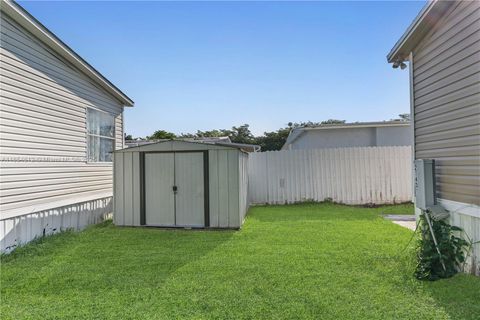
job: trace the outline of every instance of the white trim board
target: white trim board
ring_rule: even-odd
[[[113,196],[113,192],[107,192],[101,193],[95,192],[93,193],[89,193],[83,196],[76,197],[60,200],[47,202],[47,203],[25,207],[9,210],[2,212],[0,217],[0,221],[15,218],[21,216],[29,215],[35,213],[43,211],[55,209],[76,204],[89,201],[111,197]]]
[[[458,202],[444,199],[438,199],[438,202],[447,210],[452,213],[459,213],[464,215],[468,215],[473,217],[480,218],[480,206],[479,206],[472,204]]]

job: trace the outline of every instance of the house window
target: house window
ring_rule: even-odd
[[[107,113],[98,111],[93,109],[87,108],[87,162],[112,162],[112,158],[115,142],[115,120],[113,116]]]

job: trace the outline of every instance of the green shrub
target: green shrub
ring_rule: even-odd
[[[425,215],[430,213],[421,213],[419,224],[420,235],[417,248],[417,256],[418,260],[415,275],[418,279],[434,281],[443,278],[447,278],[452,276],[458,272],[465,261],[468,252],[471,247],[471,243],[455,235],[463,231],[461,228],[451,225],[444,220],[436,220],[429,217],[441,256],[439,254],[436,247]]]

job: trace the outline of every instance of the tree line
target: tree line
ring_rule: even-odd
[[[211,137],[229,137],[232,142],[237,143],[252,144],[261,146],[261,151],[267,151],[280,150],[284,144],[291,130],[298,127],[312,127],[324,124],[345,123],[345,120],[330,119],[330,120],[319,122],[306,122],[294,123],[290,122],[286,126],[270,132],[264,132],[263,135],[257,136],[252,134],[249,123],[238,126],[234,126],[230,129],[216,129],[204,131],[199,130],[195,133],[182,133],[178,135],[174,133],[163,130],[157,130],[151,135],[147,136],[144,138],[133,138],[132,135],[126,135],[124,140],[149,140],[172,139],[198,138]]]
[[[199,138],[210,137],[224,137],[228,136],[232,142],[236,143],[253,144],[261,146],[261,151],[269,151],[280,150],[285,143],[288,136],[292,129],[300,127],[314,127],[327,124],[340,124],[345,123],[345,120],[333,119],[318,122],[307,121],[305,122],[289,122],[286,127],[280,128],[274,131],[266,132],[259,136],[254,136],[251,131],[249,124],[245,124],[238,126],[234,126],[230,129],[216,129],[204,131],[199,130],[195,133],[182,133],[178,135],[174,133],[163,130],[157,130],[151,135],[144,138],[133,138],[132,135],[126,135],[124,140],[150,140],[173,139]],[[409,114],[401,114],[398,119],[393,119],[391,120],[405,121],[409,120]]]

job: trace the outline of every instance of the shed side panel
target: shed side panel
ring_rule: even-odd
[[[123,153],[123,178],[124,184],[123,189],[124,217],[124,225],[129,226],[133,226],[133,182],[134,184],[133,175],[133,153]]]
[[[219,227],[219,196],[220,190],[219,186],[218,163],[218,156],[219,150],[209,150],[209,195],[210,201],[209,199],[210,215],[210,227],[216,228]]]
[[[132,164],[132,199],[132,203],[133,207],[132,211],[133,217],[133,226],[140,226],[140,182],[141,181],[140,174],[140,152],[135,152],[131,154],[133,155]]]
[[[239,157],[239,191],[240,189],[239,196],[239,209],[240,223],[242,223],[245,217],[248,210],[249,203],[248,194],[248,155],[240,152]]]
[[[124,225],[124,183],[125,185],[123,170],[124,172],[124,153],[114,153],[114,159],[115,180],[114,191],[114,223],[117,225]]]
[[[480,47],[480,3],[475,1],[456,6],[432,31],[413,52],[413,77],[415,116],[415,158],[436,158],[437,184],[440,198],[455,201],[480,205]]]
[[[239,176],[239,150],[230,150],[226,151],[228,160],[228,169],[227,173],[228,177],[228,216],[228,227],[235,228],[240,228],[240,218],[239,211],[240,207],[239,198],[240,191]]]
[[[217,155],[218,155],[217,161],[218,179],[218,227],[224,228],[229,226],[229,212],[230,208],[229,203],[229,178],[228,155],[228,151],[219,150]]]

